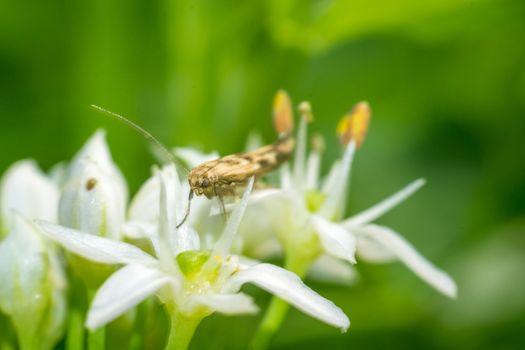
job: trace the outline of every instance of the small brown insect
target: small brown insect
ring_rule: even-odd
[[[177,227],[181,226],[189,216],[191,202],[193,195],[204,195],[209,199],[218,197],[224,213],[223,197],[236,194],[236,190],[245,186],[251,177],[260,178],[279,166],[288,159],[293,150],[295,141],[291,135],[293,128],[293,116],[290,98],[286,92],[281,90],[275,96],[273,107],[273,115],[274,127],[279,135],[279,139],[272,144],[264,146],[249,152],[240,153],[229,155],[219,159],[206,162],[197,166],[188,173],[188,180],[190,187],[188,206],[184,217]],[[178,163],[170,152],[148,132],[124,117],[97,106],[91,105],[96,109],[123,122],[156,144],[168,157],[170,161]]]
[[[249,179],[253,176],[257,179],[265,175],[276,168],[289,158],[294,145],[294,140],[290,136],[286,136],[269,145],[262,147],[250,152],[240,153],[226,156],[216,160],[208,161],[192,169],[188,175],[188,179],[192,192],[196,195],[204,195],[209,199],[216,196],[220,197],[230,195],[234,195],[237,188],[246,185]]]
[[[252,151],[230,155],[214,160],[208,161],[196,167],[189,172],[188,177],[190,189],[188,208],[183,219],[176,227],[180,227],[185,221],[189,214],[191,200],[194,195],[204,195],[209,199],[218,196],[224,213],[224,205],[221,199],[225,196],[235,195],[237,189],[244,187],[251,177],[260,178],[278,167],[289,158],[293,150],[295,142],[291,135],[293,128],[293,117],[290,99],[287,93],[279,90],[274,100],[273,111],[274,126],[279,135],[279,139],[272,144],[261,147]]]

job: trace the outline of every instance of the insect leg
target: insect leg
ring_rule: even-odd
[[[224,220],[226,222],[228,217],[227,214],[224,202],[223,196],[221,195],[220,194],[217,198],[220,204],[221,213]]]

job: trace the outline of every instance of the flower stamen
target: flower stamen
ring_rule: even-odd
[[[276,95],[274,99],[273,108],[273,114],[274,128],[276,132],[280,135],[289,135],[293,131],[294,127],[293,117],[293,113],[291,105],[291,100],[287,92],[283,90],[279,90]]]
[[[363,101],[356,104],[351,111],[342,118],[337,127],[337,133],[340,139],[341,144],[346,146],[352,141],[354,141],[356,145],[356,149],[359,149],[364,141],[368,128],[371,115],[371,111],[368,103]]]

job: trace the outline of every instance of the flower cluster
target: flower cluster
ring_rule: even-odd
[[[377,205],[344,220],[346,197],[352,160],[366,133],[370,112],[367,103],[360,103],[343,119],[338,129],[344,153],[321,182],[319,173],[323,141],[315,138],[311,151],[307,153],[307,128],[313,117],[309,103],[302,103],[299,108],[301,115],[293,160],[280,168],[277,186],[254,187],[255,177],[248,178],[240,198],[226,204],[226,212],[221,215],[218,204],[203,198],[194,198],[189,216],[185,217],[190,187],[173,163],[153,168],[152,175],[129,202],[126,181],[113,161],[103,131],[96,132],[69,164],[59,164],[47,176],[30,160],[17,162],[3,176],[0,187],[0,323],[5,321],[15,334],[8,340],[24,349],[52,349],[67,331],[68,344],[82,348],[84,330],[76,328],[74,313],[76,308],[87,329],[91,348],[104,348],[104,334],[97,331],[122,316],[139,318],[131,311],[142,305],[152,311],[153,299],[166,310],[171,326],[165,348],[170,349],[186,349],[200,321],[215,312],[228,315],[257,313],[259,309],[250,296],[241,290],[242,285],[249,283],[273,294],[274,298],[252,343],[253,348],[266,348],[283,320],[289,305],[344,332],[350,325],[349,319],[340,308],[308,287],[301,279],[308,274],[345,283],[354,275],[352,264],[356,264],[356,255],[361,259],[374,262],[384,262],[399,259],[429,284],[450,297],[456,296],[456,286],[450,277],[427,261],[401,236],[389,228],[370,223],[404,200],[425,183],[419,179]],[[274,107],[277,125],[291,126],[293,113],[288,95],[279,91]],[[175,152],[190,165],[196,165],[219,155],[204,155],[192,149],[182,148]],[[80,307],[66,298],[68,288],[73,296],[80,291],[86,295],[88,303]],[[284,268],[264,261],[277,251],[284,253]]]

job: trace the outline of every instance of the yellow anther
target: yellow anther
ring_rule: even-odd
[[[354,106],[352,110],[341,119],[337,127],[337,133],[342,144],[346,145],[353,141],[354,141],[358,149],[364,141],[368,128],[371,112],[370,108],[367,102],[359,102]]]
[[[222,262],[222,256],[218,255],[216,255],[212,258],[214,258],[214,260],[218,262]]]
[[[285,135],[290,134],[293,130],[294,126],[293,121],[293,114],[291,101],[289,96],[285,90],[279,90],[276,94],[274,99],[273,108],[273,114],[274,128],[279,135]]]

